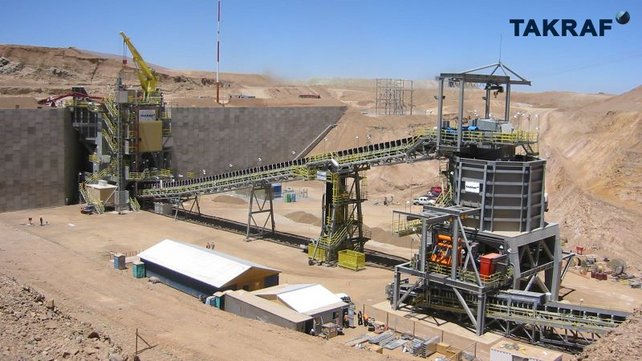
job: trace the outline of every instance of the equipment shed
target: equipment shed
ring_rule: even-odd
[[[186,243],[166,239],[145,250],[138,255],[145,265],[147,275],[157,277],[165,284],[204,300],[208,296],[220,290],[232,290],[243,289],[247,291],[251,291],[278,285],[280,271],[202,247]]]
[[[307,315],[302,314],[292,310],[284,306],[257,296],[251,293],[241,290],[236,291],[227,291],[225,294],[225,311],[247,318],[254,319],[302,332],[308,332],[313,326],[313,318]]]
[[[338,296],[319,284],[303,284],[289,285],[287,284],[259,290],[252,292],[257,296],[275,301],[295,311],[309,316],[314,318],[317,326],[330,322],[342,325],[344,316],[347,312],[349,305],[341,300]]]

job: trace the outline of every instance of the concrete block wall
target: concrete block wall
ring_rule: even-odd
[[[204,169],[211,174],[285,161],[293,159],[294,155],[298,154],[331,124],[336,124],[346,111],[345,107],[232,107],[225,108],[172,108],[173,166],[178,173],[185,174],[190,171],[199,172]]]
[[[212,174],[290,160],[302,151],[331,124],[336,124],[345,112],[345,107],[299,107],[257,108],[172,108],[173,151],[172,158],[174,171],[184,174],[191,171],[199,172],[203,169]],[[67,109],[0,109],[0,138],[2,169],[0,173],[0,212],[24,209],[58,206],[77,202],[77,176],[81,162],[86,162],[86,153],[79,144],[77,132],[73,129]]]
[[[0,174],[0,212],[32,208],[66,205],[68,198],[73,197],[72,191],[75,187],[69,183],[77,171],[77,143],[72,125],[68,120],[64,109],[0,109],[0,139],[2,167]]]

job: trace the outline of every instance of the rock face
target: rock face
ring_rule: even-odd
[[[639,360],[642,347],[642,309],[637,309],[628,320],[595,343],[589,346],[578,356],[576,360],[581,361],[609,361],[632,360]]]
[[[15,280],[4,275],[0,274],[0,330],[0,359],[5,360],[115,360],[124,361],[128,359],[123,353],[121,347],[114,344],[108,336],[94,328],[89,324],[81,322],[57,309],[53,300],[47,298],[27,285],[20,285]]]

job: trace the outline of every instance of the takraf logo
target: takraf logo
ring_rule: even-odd
[[[535,19],[510,19],[508,23],[513,24],[514,36],[524,36],[522,37],[533,36],[539,37],[556,36],[554,37],[578,36],[582,37],[587,36],[604,37],[607,30],[612,30],[613,19],[600,19],[595,22],[591,19],[587,19],[582,22],[574,19],[543,19],[539,21]],[[630,19],[630,14],[626,11],[621,11],[616,16],[616,21],[620,24],[626,24]]]

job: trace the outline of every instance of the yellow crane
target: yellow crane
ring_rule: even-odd
[[[140,54],[132,43],[130,39],[124,32],[120,32],[120,34],[123,38],[124,43],[126,44],[130,51],[133,59],[136,63],[138,67],[138,74],[139,81],[144,93],[145,99],[146,99],[152,94],[156,92],[156,88],[158,80],[154,72],[145,62]]]

